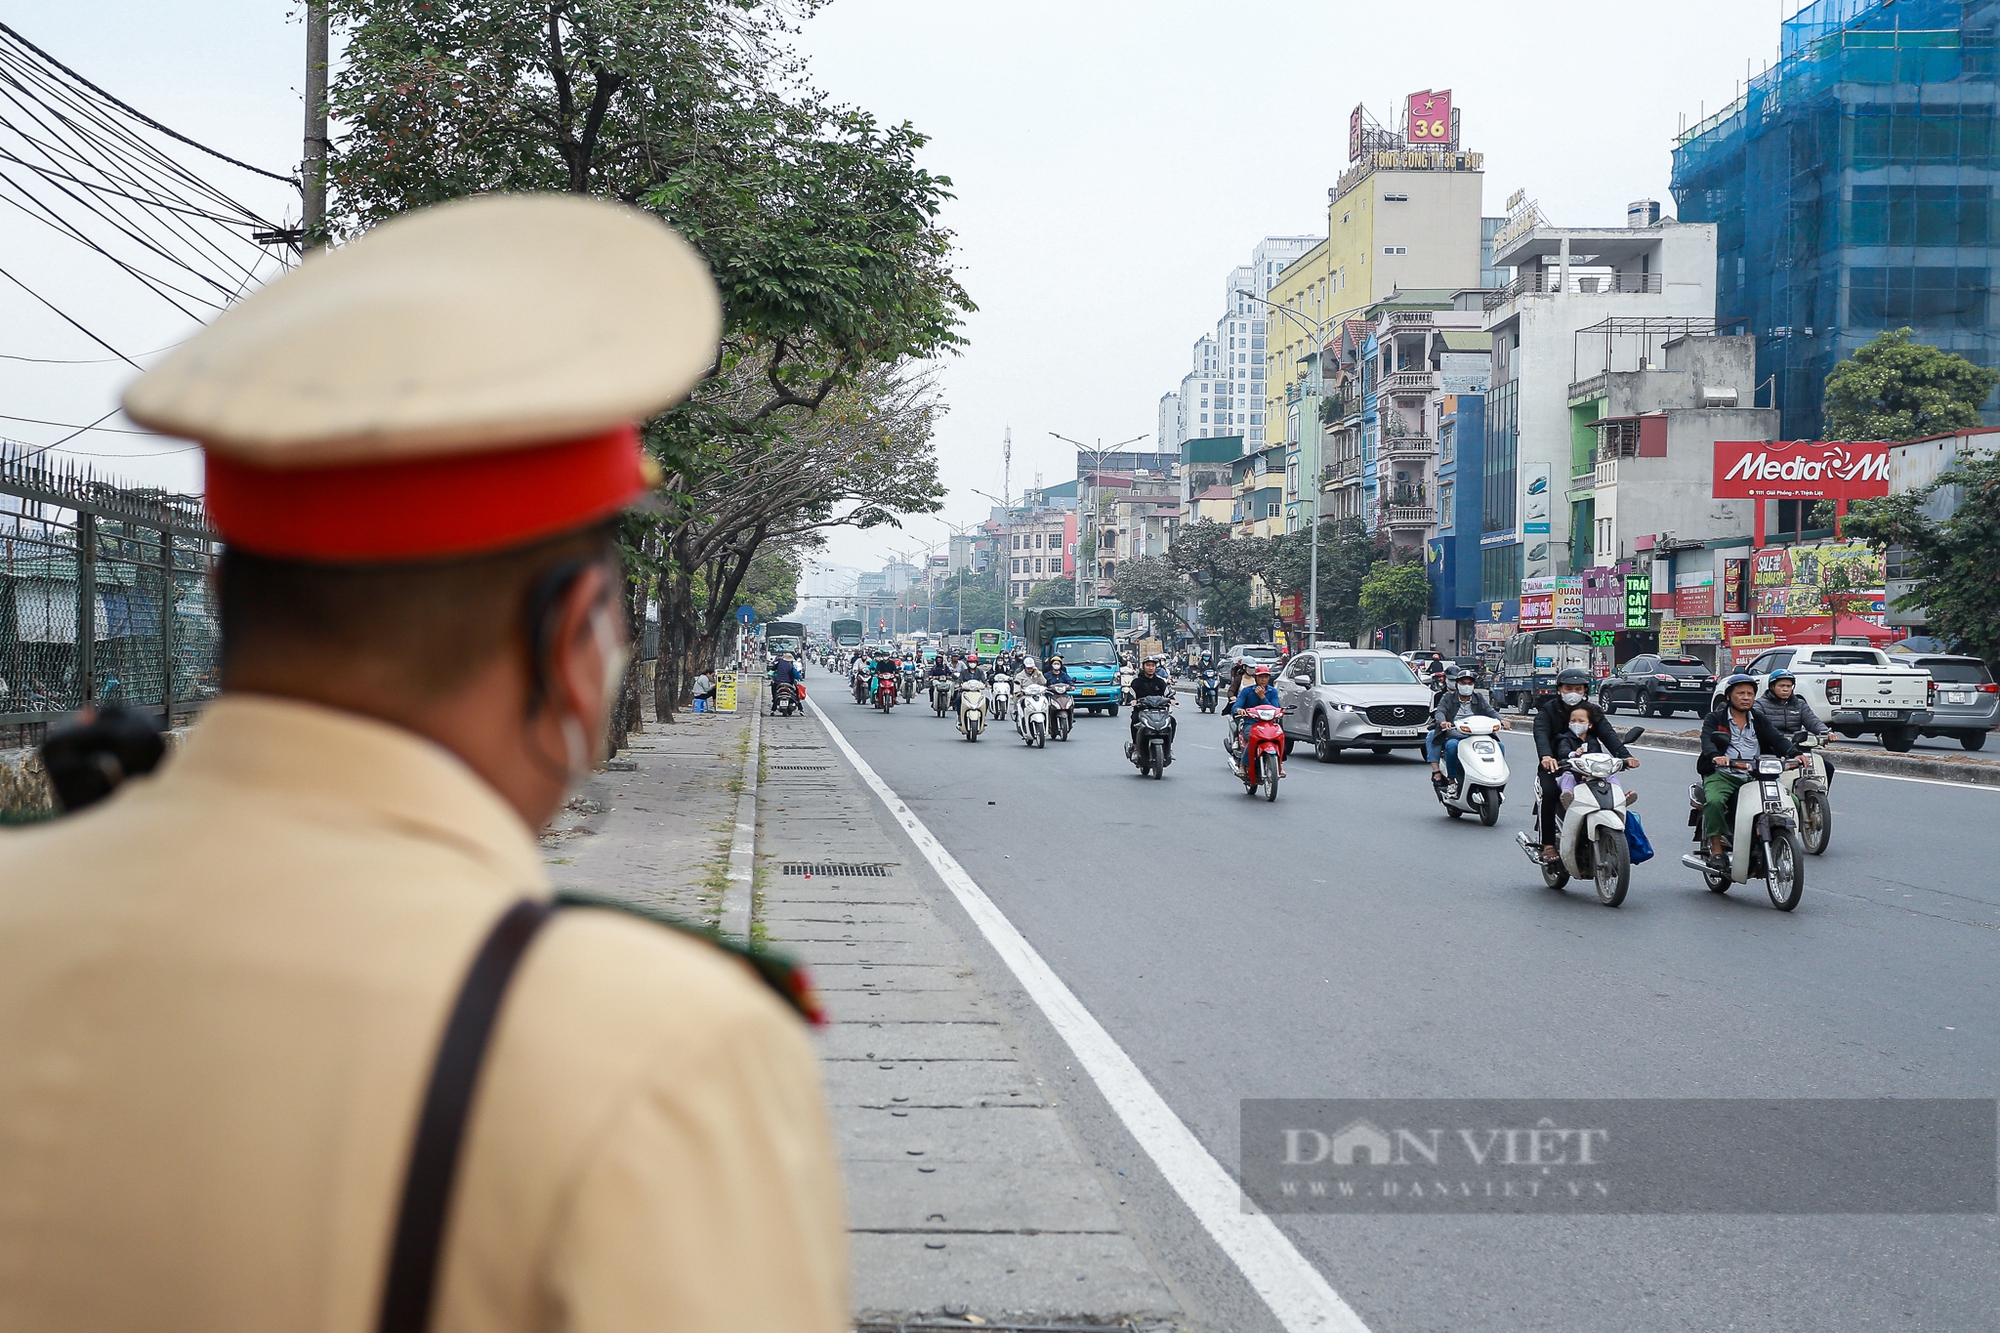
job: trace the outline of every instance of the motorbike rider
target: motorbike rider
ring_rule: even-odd
[[[1133,680],[1131,687],[1135,701],[1151,697],[1171,697],[1171,686],[1168,677],[1159,670],[1160,662],[1158,656],[1149,656],[1144,659],[1138,676]],[[1138,710],[1134,707],[1130,724],[1132,739],[1136,745],[1138,737]]]
[[[1268,664],[1259,664],[1254,669],[1254,683],[1244,686],[1232,702],[1229,709],[1234,715],[1230,738],[1231,748],[1240,749],[1244,722],[1243,710],[1258,706],[1280,707],[1278,692],[1271,682],[1272,670]]]
[[[1574,667],[1563,670],[1557,678],[1558,695],[1537,712],[1533,727],[1539,760],[1539,775],[1542,852],[1544,861],[1556,861],[1560,855],[1557,843],[1560,828],[1561,792],[1558,774],[1562,766],[1555,749],[1557,737],[1569,732],[1572,710],[1587,707],[1590,724],[1587,732],[1598,740],[1609,753],[1624,760],[1627,768],[1639,767],[1638,759],[1632,756],[1600,707],[1587,698],[1591,679],[1587,670]]]
[[[770,705],[770,714],[775,715],[776,710],[777,686],[787,684],[792,685],[800,701],[806,697],[802,670],[793,659],[791,653],[781,653],[770,669],[770,678],[773,683]]]
[[[1782,668],[1769,676],[1765,691],[1755,700],[1754,711],[1762,716],[1779,732],[1789,738],[1803,731],[1818,737],[1824,743],[1830,739],[1830,729],[1824,721],[1818,718],[1809,701],[1797,693],[1796,678],[1792,671]],[[1829,786],[1833,777],[1834,767],[1832,760],[1822,751],[1820,759],[1826,770]]]
[[[1724,681],[1724,703],[1704,718],[1701,729],[1702,745],[1696,768],[1703,781],[1703,830],[1711,860],[1719,864],[1726,858],[1725,838],[1729,830],[1729,806],[1739,787],[1750,780],[1750,770],[1758,756],[1768,754],[1791,758],[1797,753],[1788,733],[1774,726],[1766,715],[1756,709],[1757,689],[1755,677],[1740,672]]]
[[[1488,698],[1476,690],[1474,673],[1464,668],[1453,668],[1449,674],[1450,688],[1446,690],[1432,711],[1433,729],[1426,743],[1426,752],[1431,764],[1433,782],[1445,786],[1448,795],[1456,795],[1457,786],[1463,779],[1463,770],[1457,758],[1458,747],[1466,733],[1460,719],[1471,715],[1498,718],[1498,713]],[[1444,761],[1445,769],[1440,770],[1440,758]]]
[[[1053,655],[1048,659],[1045,674],[1045,683],[1052,688],[1058,685],[1075,685],[1074,679],[1067,672],[1063,658],[1059,655]]]

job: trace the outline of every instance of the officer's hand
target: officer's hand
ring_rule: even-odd
[[[1635,756],[1627,757],[1626,764],[1626,768],[1636,768],[1641,765],[1639,759]]]
[[[1541,766],[1545,771],[1554,772],[1558,769],[1558,762],[1552,757],[1544,757],[1541,761]]]

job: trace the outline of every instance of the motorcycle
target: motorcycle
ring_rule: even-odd
[[[874,705],[887,715],[898,700],[898,681],[895,675],[885,672],[876,677],[873,698]]]
[[[937,717],[942,718],[950,709],[953,681],[947,677],[929,677],[928,684],[931,704]]]
[[[1217,674],[1212,670],[1204,670],[1201,674],[1196,687],[1196,701],[1198,709],[1205,714],[1213,712],[1218,705],[1219,697],[1219,683]]]
[[[1751,762],[1750,779],[1735,794],[1731,834],[1725,836],[1725,851],[1721,866],[1705,855],[1702,822],[1704,800],[1703,783],[1692,784],[1690,817],[1695,851],[1682,857],[1682,864],[1701,873],[1709,890],[1720,895],[1753,877],[1763,877],[1771,903],[1779,911],[1794,911],[1802,896],[1804,884],[1804,847],[1798,831],[1800,809],[1784,779],[1787,769],[1798,771],[1806,765],[1803,759],[1787,760],[1775,755],[1761,755]]]
[[[855,704],[866,704],[869,700],[872,678],[869,672],[858,670],[852,674],[851,684]]]
[[[1625,768],[1625,760],[1602,752],[1579,752],[1564,765],[1577,780],[1561,822],[1559,836],[1560,859],[1546,862],[1541,858],[1539,793],[1531,819],[1531,828],[1516,837],[1551,889],[1562,889],[1572,877],[1592,880],[1602,904],[1619,907],[1628,893],[1631,867],[1630,847],[1625,828],[1625,815],[1638,794],[1626,792],[1612,777]],[[1633,728],[1624,736],[1628,744],[1643,734],[1643,728]]]
[[[1448,795],[1446,786],[1433,782],[1434,793],[1448,815],[1455,820],[1466,814],[1475,814],[1484,826],[1491,827],[1497,823],[1505,790],[1510,774],[1498,733],[1502,730],[1500,719],[1473,714],[1460,718],[1461,737],[1456,753],[1462,776],[1455,791]]]
[[[1177,727],[1171,712],[1172,700],[1166,696],[1149,696],[1133,705],[1133,723],[1137,740],[1126,743],[1126,757],[1139,768],[1141,775],[1162,779],[1165,767],[1172,763],[1171,745]]]
[[[1066,742],[1069,738],[1074,718],[1074,688],[1065,684],[1051,687],[1049,694],[1050,711],[1049,720],[1049,730],[1054,739]]]
[[[772,707],[774,716],[792,716],[801,711],[800,695],[798,686],[791,682],[779,682],[774,685]]]
[[[1131,688],[1132,681],[1136,679],[1139,673],[1135,667],[1127,666],[1119,669],[1116,675],[1116,680],[1120,703],[1129,705],[1134,702],[1135,697]]]
[[[1793,739],[1802,752],[1804,761],[1800,766],[1787,769],[1780,782],[1789,789],[1798,810],[1798,829],[1805,852],[1821,856],[1829,845],[1833,818],[1830,800],[1830,775],[1825,758],[1820,752],[1826,742],[1810,733],[1800,732]]]
[[[1045,748],[1048,728],[1049,707],[1046,687],[1030,681],[1023,689],[1016,717],[1018,732],[1029,747]]]
[[[1282,710],[1274,705],[1257,705],[1240,711],[1247,724],[1240,742],[1232,740],[1225,748],[1233,774],[1245,784],[1248,795],[1261,795],[1268,801],[1275,801],[1282,767],[1285,742],[1282,725]]]
[[[917,673],[914,664],[906,664],[901,673],[900,688],[902,702],[909,702],[914,699],[916,691]]]
[[[986,700],[984,684],[975,676],[967,679],[959,688],[958,729],[967,741],[977,742],[985,724]]]
[[[1007,720],[1010,700],[1013,690],[1013,682],[1011,676],[1003,671],[996,671],[993,678],[991,693],[991,706],[992,716],[997,720]]]

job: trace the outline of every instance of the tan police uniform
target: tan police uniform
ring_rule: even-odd
[[[177,756],[96,808],[0,839],[0,1329],[8,1333],[228,1333],[281,1330],[363,1333],[374,1326],[418,1107],[448,1007],[482,938],[512,901],[550,892],[533,834],[487,784],[447,750],[396,726],[301,702],[236,694],[212,704]],[[827,1333],[850,1326],[839,1184],[812,1055],[797,1018],[738,961],[700,942],[619,913],[570,909],[543,928],[513,981],[486,1059],[458,1176],[433,1329]],[[230,355],[201,343],[241,312],[284,326],[286,286],[324,266],[353,291],[368,291],[372,244],[396,260],[396,227],[417,232],[416,256],[501,282],[536,259],[493,238],[553,227],[612,267],[598,287],[633,287],[625,250],[687,277],[684,247],[655,222],[583,200],[505,200],[452,205],[382,231],[277,282],[189,344],[215,378],[230,374]],[[615,404],[614,421],[663,406],[691,378],[686,354],[670,380]],[[366,317],[319,292],[323,307],[288,313],[365,336]],[[371,435],[383,459],[403,459],[393,419]],[[571,411],[562,430],[601,433],[607,422]],[[697,308],[692,321],[712,356],[715,321]],[[457,432],[459,460],[478,467],[475,435]],[[258,501],[255,472],[230,503]],[[451,299],[448,281],[429,275],[431,299]]]

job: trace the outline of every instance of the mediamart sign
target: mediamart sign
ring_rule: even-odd
[[[1717,498],[1852,499],[1883,496],[1888,493],[1888,444],[1793,441],[1763,442],[1717,442],[1714,446],[1713,496]]]

